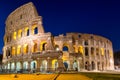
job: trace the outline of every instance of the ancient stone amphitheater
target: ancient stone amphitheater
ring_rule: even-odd
[[[2,67],[5,71],[10,72],[21,71],[25,72],[30,71],[38,72],[55,71],[61,71],[59,70],[66,71],[71,71],[69,70],[76,71],[95,71],[112,70],[114,69],[113,50],[111,41],[103,37],[97,35],[80,33],[66,33],[66,35],[60,34],[62,35],[54,36],[49,32],[45,33],[42,23],[42,17],[38,15],[37,11],[33,3],[29,2],[13,11],[8,17],[5,23],[6,23],[4,39],[3,56],[3,61],[2,59],[3,64]]]

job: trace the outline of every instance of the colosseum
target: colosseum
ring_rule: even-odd
[[[50,32],[45,32],[42,23],[42,17],[38,15],[37,11],[33,3],[31,2],[30,2],[18,8],[11,13],[6,20],[5,25],[6,23],[4,39],[3,56],[2,65],[4,70],[8,72],[23,71],[23,72],[32,71],[37,72],[56,71],[60,71],[60,70],[64,71],[68,71],[72,70],[73,71],[99,71],[114,70],[113,50],[111,41],[101,36],[91,34],[77,33],[66,33],[66,35],[62,34],[57,36],[52,35]]]

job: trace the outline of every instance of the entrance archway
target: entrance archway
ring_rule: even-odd
[[[65,71],[69,70],[68,69],[68,62],[66,61],[65,60],[63,64],[64,64]]]
[[[53,61],[52,59],[52,68],[53,70],[57,70],[58,66],[58,62],[55,58]]]
[[[47,71],[47,61],[45,60],[43,60],[40,68],[40,71],[43,72]]]
[[[16,71],[20,71],[21,70],[21,66],[20,62],[17,62],[16,65]]]
[[[31,64],[31,69],[34,70],[35,70],[37,66],[37,62],[36,61],[32,61]]]
[[[28,70],[28,62],[24,62],[23,65],[23,69],[24,71]]]
[[[11,70],[14,71],[15,67],[15,63],[13,63],[15,62],[11,63]]]
[[[73,65],[73,69],[76,71],[78,71],[78,64],[76,60],[74,60]]]

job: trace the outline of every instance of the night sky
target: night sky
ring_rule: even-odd
[[[5,21],[8,15],[17,8],[24,4],[29,2],[33,2],[36,7],[38,11],[39,15],[43,17],[43,27],[44,25],[45,32],[50,32],[54,35],[57,35],[68,32],[74,32],[87,33],[100,35],[105,37],[109,39],[113,42],[113,45],[114,51],[120,50],[120,29],[119,31],[120,23],[120,4],[119,0],[98,0],[94,1],[90,0],[0,0],[0,53],[2,53],[2,49],[4,44],[3,42],[3,38],[5,29]]]

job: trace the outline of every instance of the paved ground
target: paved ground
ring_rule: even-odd
[[[15,79],[15,74],[11,74],[7,75],[0,75],[0,80],[55,80],[55,77],[58,75],[56,74],[38,74],[40,75],[32,74],[17,74],[16,78]],[[60,74],[57,78],[56,80],[93,80],[83,75],[79,74]]]

